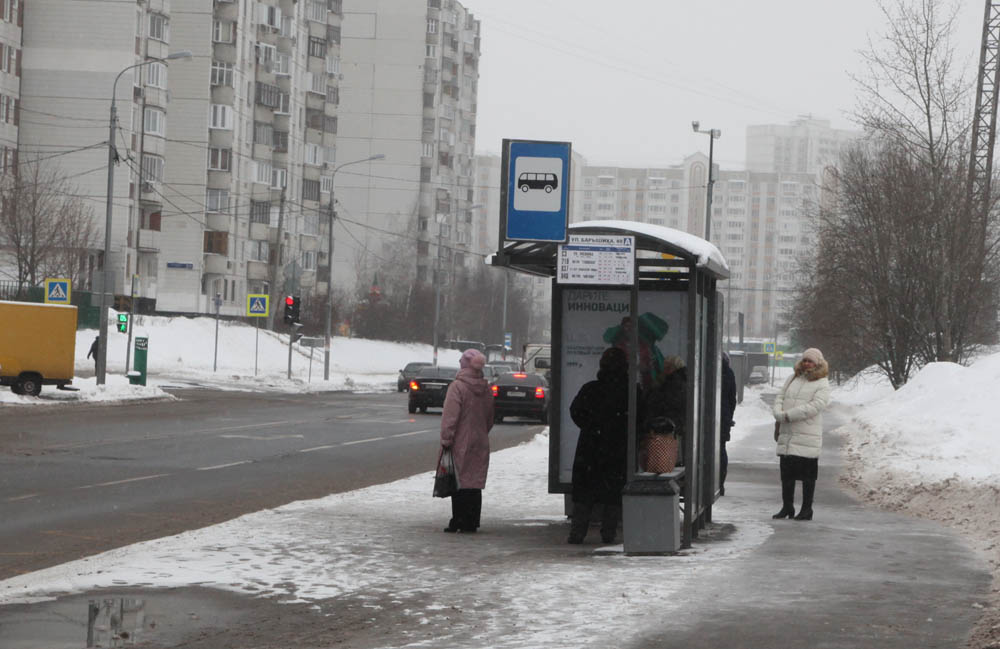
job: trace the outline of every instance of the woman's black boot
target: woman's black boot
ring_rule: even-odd
[[[772,516],[773,519],[793,518],[795,514],[793,503],[794,499],[795,480],[782,480],[782,495],[783,507],[779,512]]]
[[[795,520],[812,520],[813,512],[812,507],[815,488],[815,480],[807,480],[803,482],[803,501],[798,515],[795,516]]]

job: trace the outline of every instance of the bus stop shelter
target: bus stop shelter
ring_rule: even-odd
[[[672,228],[628,221],[606,220],[570,224],[567,243],[507,241],[488,263],[534,275],[552,278],[552,392],[550,422],[549,493],[571,493],[572,468],[579,431],[569,416],[569,405],[582,385],[596,377],[600,356],[610,345],[623,348],[629,357],[630,385],[629,423],[624,530],[626,554],[661,553],[689,546],[701,527],[711,520],[711,507],[718,493],[722,329],[723,300],[716,283],[729,277],[729,269],[718,248],[701,238]],[[637,406],[643,395],[656,386],[666,358],[678,355],[688,368],[681,467],[667,475],[645,471],[638,460],[644,431],[636,429],[644,418]],[[634,251],[629,282],[610,283],[580,282],[581,275],[565,272],[566,258],[560,266],[559,256],[573,255],[575,243],[603,238],[629,242]],[[663,515],[676,525],[676,540],[647,539],[646,519]],[[674,494],[674,498],[640,500],[653,506],[629,518],[629,494]]]

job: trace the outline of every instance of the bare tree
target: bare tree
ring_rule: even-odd
[[[96,236],[92,213],[80,198],[74,195],[75,189],[54,165],[42,165],[39,161],[27,160],[20,163],[14,172],[0,178],[0,246],[10,259],[18,286],[18,292],[25,287],[35,286],[47,277],[63,277],[71,279],[75,285],[82,285],[86,279],[86,260],[88,251],[96,245]]]

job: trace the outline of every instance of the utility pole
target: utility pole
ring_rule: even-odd
[[[278,269],[280,262],[283,238],[284,214],[286,191],[283,186],[280,196],[276,243],[274,249],[268,252],[273,255],[273,261],[271,265],[269,293],[269,304],[276,304],[278,276]],[[275,325],[274,318],[276,309],[272,309],[268,316],[268,328],[274,330]]]
[[[332,296],[334,243],[333,230],[336,216],[334,190],[334,185],[331,181],[330,201],[328,206],[329,216],[328,245],[328,271],[326,297],[325,330],[324,363],[324,382],[329,380],[332,317]]]
[[[442,235],[445,216],[439,214],[436,218],[438,225],[438,241],[434,274],[435,296],[435,303],[433,327],[433,365],[437,366],[438,362],[439,326],[440,304],[440,281],[439,277],[442,246]]]

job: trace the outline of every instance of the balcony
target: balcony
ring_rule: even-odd
[[[204,254],[203,272],[207,274],[218,274],[220,275],[227,274],[229,270],[229,259],[224,255],[208,253]]]
[[[229,232],[231,219],[228,213],[207,212],[205,216],[207,229],[216,231]]]
[[[250,280],[270,280],[269,266],[266,262],[258,261],[247,261],[247,278]]]
[[[252,240],[259,241],[267,241],[271,238],[269,224],[267,223],[250,222],[249,238]]]
[[[137,250],[144,252],[158,252],[160,249],[160,231],[145,229],[139,229],[136,246]]]

